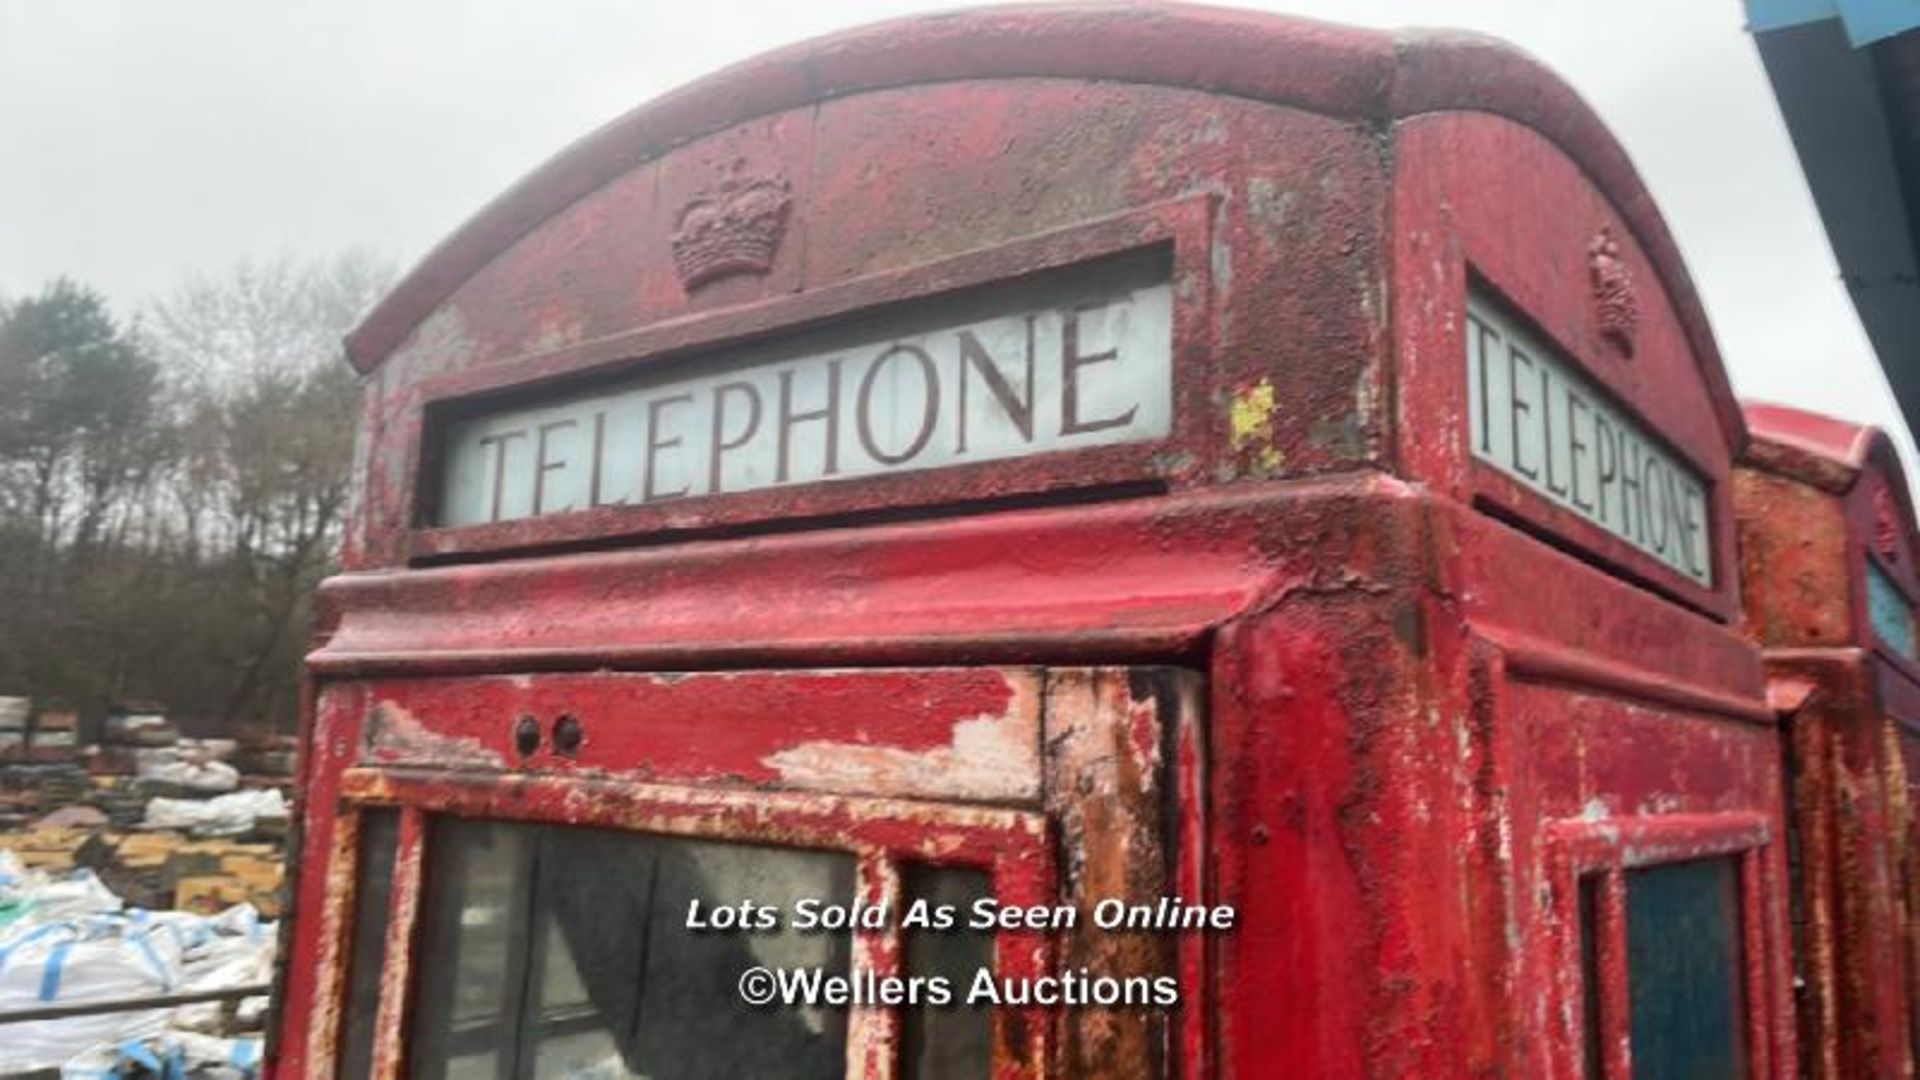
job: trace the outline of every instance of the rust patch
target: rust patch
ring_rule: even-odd
[[[1079,922],[1062,942],[1061,967],[1120,979],[1173,973],[1175,936],[1151,932],[1096,929],[1092,909],[1104,899],[1147,904],[1169,893],[1169,858],[1162,830],[1165,794],[1162,731],[1176,719],[1161,714],[1160,701],[1176,699],[1134,684],[1142,679],[1177,677],[1173,673],[1098,669],[1053,671],[1047,686],[1047,756],[1049,812],[1058,821],[1062,859],[1061,899],[1079,909]],[[1114,1078],[1163,1076],[1170,1020],[1165,1011],[1142,1008],[1081,1008],[1058,1018],[1062,1058],[1068,1076]]]
[[[372,1080],[401,1080],[405,1067],[405,1025],[413,986],[412,969],[421,958],[415,955],[415,932],[418,922],[424,843],[424,815],[417,808],[407,807],[401,811],[387,916],[385,954],[380,971],[377,1012],[371,1067]]]
[[[335,820],[331,850],[325,872],[326,899],[319,916],[322,928],[314,978],[319,992],[313,995],[307,1080],[333,1080],[344,1004],[345,964],[342,949],[349,926],[349,913],[356,896],[359,815],[346,813]]]
[[[367,722],[363,760],[369,763],[422,765],[436,767],[473,767],[500,769],[506,767],[501,753],[484,746],[477,738],[451,736],[433,731],[402,707],[392,701],[381,701],[374,706]]]

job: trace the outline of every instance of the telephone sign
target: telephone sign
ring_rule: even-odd
[[[1165,264],[1149,261],[1128,266],[1075,269],[1043,282],[961,297],[696,360],[660,376],[554,401],[500,408],[448,425],[439,524],[450,526],[929,469],[1164,437],[1171,423],[1172,302]]]
[[[1645,427],[1608,402],[1609,397],[1492,298],[1477,294],[1469,298],[1466,331],[1473,454],[1561,506],[1568,508],[1704,586],[1713,584],[1710,500],[1700,475],[1648,436]]]

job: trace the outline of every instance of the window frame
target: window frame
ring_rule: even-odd
[[[434,815],[616,829],[693,839],[751,843],[845,853],[855,857],[855,895],[865,903],[900,902],[904,864],[976,869],[990,875],[995,897],[1004,905],[1056,905],[1058,880],[1047,817],[1035,811],[794,792],[753,792],[554,775],[455,773],[416,768],[354,767],[342,773],[338,822],[327,866],[328,901],[322,913],[323,945],[313,1026],[320,1033],[309,1076],[336,1076],[346,1007],[347,944],[351,935],[363,811],[390,808],[400,813],[372,1056],[372,1080],[398,1080],[406,1074],[406,1019],[411,1013],[429,818]],[[998,1080],[1042,1076],[1053,1028],[1045,1008],[1031,1006],[995,1008],[993,1076]],[[846,1077],[867,1079],[891,1077],[904,1014],[899,1008],[849,1008]],[[1042,931],[1001,931],[995,935],[995,973],[1004,978],[1033,978],[1053,970],[1054,942]],[[904,937],[898,925],[853,931],[852,968],[886,975],[901,973]]]
[[[1774,828],[1767,815],[1754,811],[1614,817],[1555,822],[1547,831],[1555,864],[1550,901],[1553,919],[1560,925],[1558,966],[1563,994],[1557,1014],[1565,1025],[1563,1045],[1569,1052],[1570,1074],[1592,1080],[1633,1080],[1627,949],[1627,872],[1661,865],[1719,857],[1736,859],[1740,907],[1741,983],[1749,1077],[1753,1080],[1777,1080],[1778,1042],[1791,1027],[1791,1018],[1775,1014],[1776,988],[1785,975],[1777,967],[1778,872],[1774,865]],[[1597,1000],[1600,1075],[1587,1077],[1587,1001]],[[1595,880],[1597,941],[1587,942],[1581,908],[1583,884]],[[1590,945],[1599,986],[1588,986],[1586,955]]]

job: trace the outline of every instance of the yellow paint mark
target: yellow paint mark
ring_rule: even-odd
[[[1276,409],[1275,391],[1270,379],[1264,378],[1257,383],[1242,388],[1235,394],[1230,411],[1230,436],[1232,449],[1241,461],[1244,472],[1265,475],[1278,471],[1283,463],[1283,456],[1276,444],[1274,416]]]

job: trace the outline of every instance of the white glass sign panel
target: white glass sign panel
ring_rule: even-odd
[[[1586,519],[1701,585],[1713,585],[1712,542],[1708,489],[1700,475],[1654,439],[1638,421],[1626,415],[1574,365],[1489,297],[1469,296],[1466,332],[1466,362],[1472,454],[1533,491]]]
[[[1894,652],[1910,658],[1916,658],[1916,645],[1912,608],[1903,592],[1878,566],[1869,561],[1867,565],[1867,595],[1870,620],[1876,635]]]
[[[446,425],[437,524],[453,526],[937,468],[1163,438],[1172,430],[1172,293],[1165,259],[1136,259],[1073,269],[1029,283],[994,287],[702,359],[666,372],[558,401],[499,409]]]

